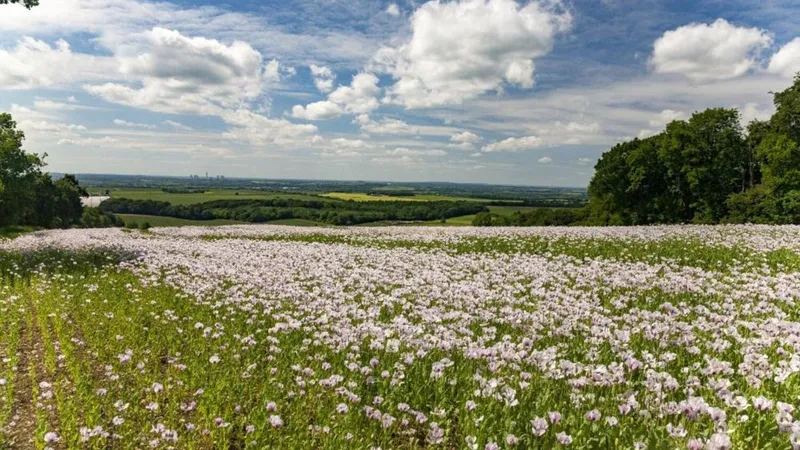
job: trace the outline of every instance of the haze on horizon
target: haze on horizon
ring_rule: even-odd
[[[531,0],[474,0],[417,2],[356,0],[239,2],[230,6],[199,0],[156,2],[141,0],[44,0],[31,11],[17,5],[4,5],[0,21],[0,110],[11,112],[27,135],[26,150],[49,155],[49,170],[56,172],[117,173],[182,176],[207,172],[231,177],[405,181],[444,181],[553,186],[586,186],[599,155],[620,140],[654,135],[671,120],[688,118],[693,112],[716,106],[739,108],[744,123],[773,114],[771,91],[784,90],[800,67],[800,10],[793,1],[703,0],[686,5],[660,0]]]

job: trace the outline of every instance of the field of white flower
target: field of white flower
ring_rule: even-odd
[[[469,449],[530,448],[781,449],[800,447],[800,227],[692,227],[495,229],[409,228],[315,229],[261,226],[155,229],[149,231],[77,230],[36,233],[0,243],[0,448],[107,449],[161,448],[390,449]]]

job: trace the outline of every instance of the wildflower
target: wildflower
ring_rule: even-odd
[[[560,432],[556,434],[556,438],[558,442],[562,445],[567,446],[571,444],[573,440],[571,436],[564,432]]]
[[[730,437],[725,433],[714,433],[709,440],[706,446],[707,450],[730,450],[732,447],[732,443]]]
[[[513,434],[508,434],[506,437],[506,441],[507,445],[511,446],[515,446],[519,441],[519,439]]]
[[[342,414],[348,413],[347,412],[349,411],[349,407],[344,403],[339,403],[336,408],[336,412]]]
[[[159,383],[155,382],[157,383],[153,383],[152,388],[152,389],[154,393],[158,393],[164,390],[164,386]]]
[[[125,423],[125,419],[121,418],[122,417],[115,416],[112,420],[113,425],[118,426],[119,426]]]
[[[548,416],[552,424],[557,424],[561,421],[561,417],[562,417],[560,413],[556,411],[552,412],[548,412]]]
[[[56,443],[60,441],[60,437],[56,433],[52,432],[46,432],[44,436],[44,442],[49,444],[52,443]]]
[[[763,412],[771,409],[773,405],[772,401],[762,396],[758,396],[760,397],[753,398],[753,404],[756,409]]]
[[[437,423],[432,423],[429,430],[427,437],[427,442],[432,445],[436,445],[442,442],[444,437],[444,430],[440,428]]]
[[[599,421],[601,417],[601,414],[597,408],[586,413],[584,417],[591,422],[595,422]]]
[[[5,386],[6,386],[7,382],[7,380],[3,378],[0,378],[0,387]]]
[[[283,427],[284,423],[280,416],[276,415],[271,415],[269,418],[269,422],[272,427],[274,428],[278,428]]]
[[[220,360],[221,360],[219,356],[215,354],[216,355],[212,355],[209,359],[209,362],[212,364],[216,364],[220,362]]]
[[[498,444],[494,442],[490,442],[485,445],[484,450],[499,450],[500,448]]]
[[[548,428],[548,424],[546,419],[538,417],[531,421],[533,433],[537,436],[541,436],[545,434]]]
[[[465,409],[466,407],[467,411],[473,411],[477,406],[477,405],[474,401],[470,400],[468,400],[465,404]]]
[[[275,402],[270,401],[269,403],[268,401],[265,407],[267,411],[272,412],[273,412],[277,410],[277,406]]]

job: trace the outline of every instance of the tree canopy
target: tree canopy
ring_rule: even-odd
[[[15,4],[21,4],[27,8],[30,9],[34,7],[39,5],[39,0],[0,0],[0,5]]]
[[[789,88],[773,95],[776,111],[769,121],[753,121],[744,129],[740,123],[740,114],[736,109],[715,108],[696,113],[690,119],[671,122],[661,134],[645,139],[635,139],[617,145],[602,155],[595,168],[596,172],[589,186],[589,223],[615,225],[635,225],[659,223],[718,223],[725,222],[800,223],[800,74]]]
[[[73,175],[66,175],[54,182],[50,175],[42,172],[46,155],[41,156],[27,153],[22,148],[25,137],[23,132],[17,129],[17,124],[8,113],[0,113],[0,226],[19,225],[31,225],[50,228],[57,227],[69,227],[80,223],[84,212],[81,202],[81,197],[87,194]]]

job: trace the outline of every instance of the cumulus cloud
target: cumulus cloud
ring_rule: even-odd
[[[141,53],[135,56],[121,57],[120,72],[136,82],[133,86],[113,83],[86,86],[87,91],[108,101],[134,107],[169,113],[185,113],[207,115],[217,115],[220,108],[231,108],[260,96],[266,83],[274,81],[280,66],[274,61],[264,64],[260,53],[244,42],[236,41],[228,46],[216,40],[199,37],[187,37],[176,31],[156,27],[147,33],[147,43]]]
[[[321,93],[328,93],[333,90],[333,86],[335,79],[335,73],[328,67],[311,64],[309,67],[313,77],[315,86]]]
[[[683,26],[665,33],[655,41],[651,64],[655,72],[665,74],[681,74],[694,81],[703,82],[729,79],[738,77],[758,66],[760,53],[771,45],[772,37],[764,30],[736,26],[723,19],[719,19],[711,24],[695,23]]]
[[[298,105],[293,107],[292,114],[296,117],[317,120],[335,118],[346,112],[359,115],[368,114],[379,107],[379,103],[376,97],[380,91],[377,75],[369,73],[360,73],[354,76],[350,86],[341,86],[329,94],[327,101],[313,103],[306,106]],[[309,109],[313,110],[309,114]]]
[[[768,68],[769,73],[777,74],[789,78],[794,77],[800,70],[800,38],[796,38],[784,46],[776,53],[772,56]]]
[[[360,73],[354,76],[350,86],[341,86],[334,91],[329,96],[329,100],[342,106],[348,112],[356,114],[367,114],[380,106],[376,97],[380,91],[378,84],[378,77],[370,73]]]
[[[386,8],[386,13],[392,16],[397,17],[400,15],[400,10],[397,4],[391,4]]]
[[[0,89],[30,89],[63,85],[77,82],[94,80],[114,76],[115,68],[115,61],[109,57],[99,57],[73,52],[69,44],[63,40],[58,40],[53,46],[43,41],[25,37],[19,41],[15,47],[7,50],[0,48]]]
[[[517,152],[536,149],[545,146],[544,140],[536,136],[524,136],[526,137],[514,138],[510,138],[486,145],[483,149],[484,152]]]
[[[538,159],[538,162],[542,164],[548,164],[552,162],[552,158],[548,157],[545,156]]]
[[[445,3],[436,1],[426,3],[415,12],[411,20],[412,36],[405,44],[395,48],[383,48],[374,56],[373,66],[391,74],[397,80],[387,91],[386,102],[417,108],[459,103],[489,91],[502,89],[505,84],[517,85],[522,88],[531,88],[534,83],[534,60],[550,52],[556,35],[570,28],[571,16],[556,2],[534,0],[522,6],[513,0],[463,0]]]
[[[292,110],[292,116],[299,119],[310,120],[323,120],[332,119],[338,117],[344,113],[344,110],[337,104],[327,100],[309,104],[305,107],[301,105],[295,105]]]
[[[225,110],[220,117],[232,128],[224,135],[228,138],[246,142],[252,145],[262,146],[272,144],[276,145],[289,146],[305,145],[313,140],[318,130],[316,126],[309,124],[296,124],[284,119],[277,119],[264,116],[243,108],[235,110]]]
[[[466,143],[475,144],[481,141],[483,139],[478,135],[469,131],[458,132],[454,134],[450,137],[450,141],[457,143]]]
[[[116,125],[124,127],[133,128],[154,129],[157,128],[153,125],[137,123],[127,121],[119,119],[116,119],[112,122]]]

